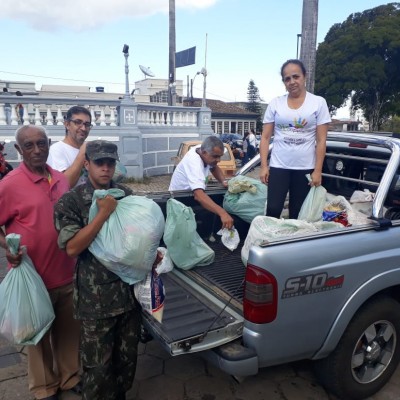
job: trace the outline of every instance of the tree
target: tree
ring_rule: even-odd
[[[260,102],[261,99],[259,94],[259,90],[255,84],[254,80],[250,79],[247,90],[247,96],[248,102],[246,105],[246,110],[258,114],[257,121],[256,129],[258,132],[262,131],[261,107]]]
[[[315,92],[326,99],[331,111],[335,110],[345,104],[346,100],[350,98],[352,111],[361,109],[369,122],[371,130],[379,130],[383,122],[395,114],[400,114],[400,75],[398,71],[400,63],[400,3],[390,3],[359,13],[351,14],[344,22],[333,25],[328,32],[323,43],[320,44],[317,51]]]

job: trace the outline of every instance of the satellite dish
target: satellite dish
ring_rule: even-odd
[[[147,68],[142,65],[139,65],[139,67],[144,74],[145,76],[145,80],[146,78],[146,76],[154,77],[155,76],[153,72],[151,71],[149,67],[147,67]]]

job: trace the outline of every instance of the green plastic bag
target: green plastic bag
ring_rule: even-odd
[[[224,194],[223,207],[228,213],[236,215],[250,224],[256,216],[265,215],[266,204],[267,200],[267,186],[260,181],[252,178],[239,175],[231,179],[228,184],[228,191]]]
[[[322,186],[312,186],[309,191],[307,196],[303,203],[297,219],[309,222],[313,222],[322,221],[322,216],[324,207],[326,203],[326,196],[327,190]],[[311,176],[307,173],[307,177],[310,182]]]
[[[170,257],[177,267],[185,270],[193,268],[195,266],[202,266],[211,264],[214,260],[215,254],[213,250],[206,244],[197,232],[197,226],[192,208],[186,206],[180,202],[174,199],[167,200],[167,215],[164,234],[164,242],[168,250]]]
[[[16,268],[10,269],[0,285],[0,334],[12,343],[20,345],[35,345],[39,342],[50,327],[55,317],[53,307],[47,290],[41,278],[37,272],[30,258],[25,252],[22,258],[21,264]],[[20,241],[20,235],[12,233],[6,236],[6,242],[12,254],[17,254]]]
[[[134,284],[144,279],[153,266],[164,230],[165,221],[161,208],[152,200],[143,196],[128,196],[120,189],[111,189],[107,190],[95,190],[93,195],[92,204],[89,211],[89,222],[93,220],[98,211],[96,199],[109,195],[120,199],[116,208],[102,227],[96,237],[89,246],[89,250],[104,266],[117,275],[125,282],[129,284]]]

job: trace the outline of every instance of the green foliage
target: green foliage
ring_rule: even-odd
[[[252,78],[249,82],[247,92],[247,96],[248,102],[246,105],[246,110],[258,114],[257,121],[256,129],[258,132],[262,131],[262,123],[260,99],[259,91]]]
[[[394,116],[390,118],[383,122],[382,126],[382,130],[387,132],[391,132],[400,133],[400,117],[398,116]]]
[[[351,14],[344,22],[333,25],[327,34],[323,43],[319,45],[317,52],[315,93],[325,97],[331,112],[342,106],[350,97],[353,110],[362,109],[365,116],[370,124],[371,130],[379,130],[385,120],[396,113],[400,114],[400,75],[398,71],[400,63],[400,3],[390,3],[359,13]]]

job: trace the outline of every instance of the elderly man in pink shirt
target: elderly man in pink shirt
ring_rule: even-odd
[[[28,373],[29,389],[36,399],[56,400],[60,391],[68,390],[79,391],[80,387],[79,364],[79,322],[73,319],[72,284],[75,261],[57,247],[57,239],[58,235],[53,222],[53,206],[69,188],[68,181],[62,173],[54,170],[46,164],[49,151],[49,141],[45,130],[41,126],[25,125],[16,130],[16,149],[22,155],[23,161],[20,165],[0,181],[0,228],[0,246],[6,249],[5,235],[9,233],[17,233],[21,235],[21,245],[27,246],[27,253],[32,260],[48,291],[53,304],[56,317],[50,329],[36,346],[28,346]],[[21,263],[22,251],[14,256],[7,250],[6,255],[10,266],[16,268]]]

